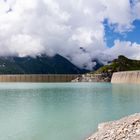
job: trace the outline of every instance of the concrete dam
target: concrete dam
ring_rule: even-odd
[[[112,80],[111,78],[111,83],[129,83],[136,84],[140,84],[140,71],[125,71],[123,72],[119,72],[113,73]]]
[[[20,75],[0,75],[0,82],[69,82],[76,78],[79,75],[71,74],[22,74]]]

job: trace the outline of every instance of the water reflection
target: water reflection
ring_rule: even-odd
[[[113,106],[114,110],[116,110],[116,113],[114,115],[118,116],[116,118],[128,115],[135,113],[140,112],[140,87],[139,85],[131,84],[113,84],[112,86],[112,90]]]

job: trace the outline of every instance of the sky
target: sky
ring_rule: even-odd
[[[129,58],[136,59],[140,59],[140,0],[117,0],[117,3],[113,0],[0,0],[0,56],[18,56],[22,57],[26,56],[30,56],[34,57],[38,55],[45,54],[52,57],[56,54],[59,54],[71,61],[72,63],[81,68],[92,69],[97,63],[93,60],[98,60],[104,64],[120,55],[124,55]]]

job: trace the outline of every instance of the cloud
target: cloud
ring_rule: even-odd
[[[140,13],[139,15],[140,11],[140,1],[138,0],[134,0],[133,5],[133,12],[132,10],[133,14],[134,21],[136,19],[140,19]]]
[[[139,58],[140,54],[138,53],[140,45],[135,43],[127,42],[115,41],[113,48],[108,48],[105,39],[106,41],[105,31],[103,22],[107,19],[111,28],[113,28],[115,32],[121,33],[126,32],[133,30],[133,21],[140,18],[140,0],[134,0],[133,5],[131,4],[129,0],[118,0],[116,4],[113,0],[97,0],[99,1],[91,0],[67,0],[69,1],[61,0],[9,0],[5,1],[0,0],[0,48],[1,49],[0,54],[1,56],[6,55],[13,55],[24,56],[28,55],[33,56],[38,55],[42,53],[46,53],[47,55],[52,56],[57,53],[65,57],[71,61],[71,62],[80,67],[85,67],[88,69],[92,69],[95,65],[94,59],[98,59],[102,62],[105,63],[109,60],[114,57],[112,54],[116,56],[120,53],[126,54],[128,56],[135,58]],[[132,54],[129,52],[133,52]]]
[[[115,30],[119,32],[123,32],[126,31],[131,30],[133,26],[132,25],[132,16],[131,11],[132,11],[130,2],[128,1],[130,0],[118,0],[115,4],[113,0],[107,0],[107,2],[105,1],[106,8],[105,13],[106,17],[109,21],[109,23],[113,25],[113,24],[116,25]]]
[[[107,50],[106,53],[111,54],[113,54],[113,59],[117,57],[119,55],[124,55],[129,58],[138,59],[140,59],[140,44],[134,43],[129,42],[131,41],[123,41],[115,40],[114,45],[112,48]]]

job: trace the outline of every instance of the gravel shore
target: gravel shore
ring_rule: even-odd
[[[90,138],[86,139],[87,140],[140,140],[140,113],[136,114],[123,118],[119,120],[105,123],[100,124],[98,127],[98,131],[91,136]]]

